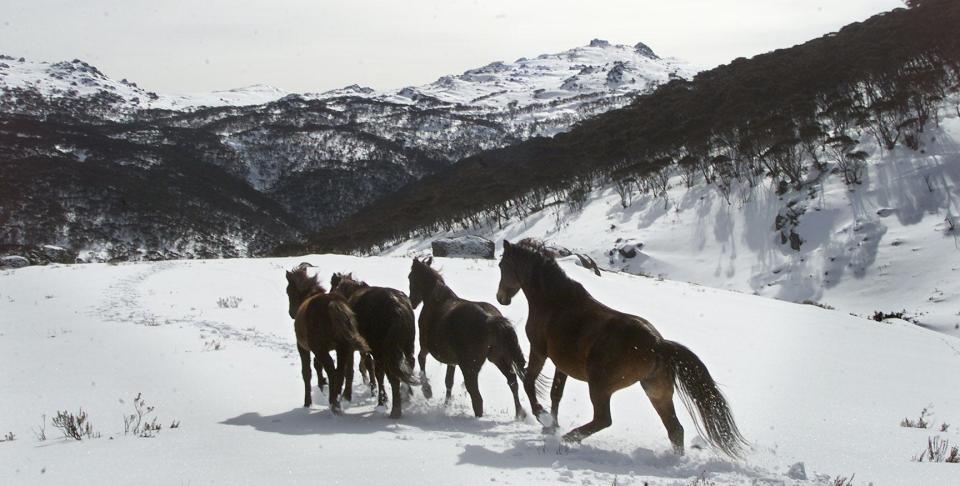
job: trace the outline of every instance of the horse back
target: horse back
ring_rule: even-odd
[[[366,287],[355,292],[348,301],[357,317],[361,334],[374,346],[378,345],[389,336],[395,337],[401,337],[404,342],[399,344],[407,345],[406,340],[412,347],[415,331],[415,319],[413,310],[408,297],[402,292],[395,289],[383,287]]]

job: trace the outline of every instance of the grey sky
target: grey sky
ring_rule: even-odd
[[[676,56],[704,68],[808,40],[879,12],[902,6],[901,0],[674,0],[657,2],[645,0],[404,0],[382,1],[360,0],[0,0],[0,53],[50,61],[78,58],[91,62],[112,77],[130,79],[145,88],[170,93],[196,92],[265,83],[293,91],[320,91],[355,83],[382,89],[429,83],[444,74],[456,73],[497,60],[511,61],[519,57],[561,51],[600,38],[625,45],[643,41],[661,55]]]

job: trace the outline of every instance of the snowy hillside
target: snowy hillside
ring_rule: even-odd
[[[445,76],[428,85],[379,91],[354,85],[321,93],[307,93],[296,95],[305,99],[327,99],[343,97],[360,97],[384,102],[426,106],[455,105],[460,109],[483,111],[504,111],[521,109],[552,112],[545,117],[552,118],[578,107],[606,99],[611,103],[604,110],[621,106],[638,92],[647,92],[674,77],[690,77],[696,72],[685,63],[673,58],[662,59],[642,42],[634,46],[614,45],[596,38],[589,45],[554,54],[543,54],[531,59],[521,58],[511,64],[497,62],[456,75]],[[104,97],[116,110],[114,118],[121,118],[141,109],[190,110],[205,107],[245,106],[271,103],[293,93],[272,86],[260,85],[206,93],[184,94],[160,94],[146,90],[125,79],[118,81],[107,76],[94,66],[79,60],[51,63],[2,55],[0,59],[0,88],[7,108],[14,109],[23,91],[50,100]]]
[[[691,78],[696,71],[687,64],[674,58],[661,58],[642,42],[632,46],[612,44],[604,40],[595,39],[587,45],[554,54],[544,54],[531,58],[520,58],[512,63],[496,62],[456,75],[443,76],[431,84],[382,92],[355,85],[318,94],[308,94],[304,97],[322,99],[349,96],[361,97],[394,103],[428,105],[446,104],[459,106],[461,111],[470,113],[509,112],[522,119],[541,122],[576,113],[592,105],[603,103],[598,112],[625,105],[638,93],[647,93],[673,78]],[[540,134],[553,134],[565,127],[559,126]]]
[[[639,195],[625,209],[614,187],[607,186],[593,192],[581,212],[560,205],[498,228],[472,231],[495,239],[534,236],[590,254],[600,265],[636,274],[663,275],[668,278],[796,302],[810,301],[834,307],[840,312],[870,317],[876,312],[897,313],[925,327],[960,336],[960,127],[956,112],[946,107],[941,127],[928,127],[922,152],[899,146],[891,152],[879,148],[868,135],[861,140],[870,155],[863,185],[847,186],[840,175],[830,175],[807,190],[779,195],[771,183],[752,189],[744,185],[732,191],[729,204],[717,189],[700,181],[688,189],[678,176],[671,179],[667,198]],[[428,249],[429,240],[413,240],[390,250],[389,255]],[[800,238],[800,250],[793,250],[788,239],[792,230]]]
[[[604,303],[649,318],[666,337],[687,344],[705,361],[729,398],[740,427],[754,448],[738,463],[690,446],[696,443],[693,425],[685,412],[680,419],[688,431],[688,455],[674,457],[662,426],[638,385],[614,395],[613,426],[568,451],[558,449],[558,437],[544,436],[534,421],[514,422],[510,395],[501,375],[488,365],[482,370],[480,387],[490,413],[482,419],[473,419],[459,373],[452,406],[425,400],[418,390],[401,421],[390,421],[359,382],[345,416],[333,417],[324,404],[301,409],[301,378],[281,272],[306,259],[326,278],[333,271],[352,270],[372,283],[407,288],[408,258],[328,256],[289,259],[231,260],[34,267],[0,273],[0,428],[0,434],[13,433],[14,440],[0,443],[0,484],[183,484],[446,483],[454,476],[460,484],[557,484],[633,485],[708,484],[821,484],[856,474],[854,484],[949,484],[957,478],[957,465],[912,462],[933,436],[960,443],[960,388],[953,386],[960,357],[960,341],[898,321],[881,324],[835,312],[679,282],[608,273],[599,278],[567,261],[562,267]],[[449,284],[464,297],[492,302],[500,274],[494,261],[437,259]],[[570,380],[561,410],[562,431],[587,421],[591,412],[585,384]],[[65,440],[49,421],[59,409],[76,413],[82,407],[100,438]],[[124,435],[122,416],[134,412],[134,398],[140,393],[162,428],[152,439]],[[522,329],[527,303],[520,297],[503,311]],[[900,427],[903,418],[916,419],[925,408],[930,430]],[[435,386],[442,386],[442,367],[431,358],[428,371]],[[807,481],[787,471],[803,461]],[[326,403],[317,391],[314,403]],[[45,429],[46,441],[36,438]]]
[[[94,66],[77,59],[52,63],[0,55],[0,90],[4,111],[16,111],[16,105],[26,103],[31,95],[51,100],[103,99],[116,111],[111,118],[123,118],[140,109],[184,110],[207,106],[238,106],[263,104],[274,101],[290,93],[274,87],[261,85],[193,95],[163,95],[140,88],[136,83],[123,79],[118,81],[107,76]]]

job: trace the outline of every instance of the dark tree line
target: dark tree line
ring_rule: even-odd
[[[307,245],[293,244],[277,248],[279,254],[327,250],[352,251],[373,249],[394,241],[464,227],[506,223],[509,219],[560,206],[582,207],[591,189],[611,182],[627,206],[637,192],[665,196],[669,175],[677,173],[689,187],[700,180],[715,185],[729,202],[730,190],[738,184],[757,185],[769,178],[782,191],[798,188],[835,168],[849,185],[861,182],[867,155],[858,142],[862,133],[872,137],[883,151],[900,145],[919,150],[925,127],[940,123],[937,114],[948,94],[960,92],[960,39],[954,26],[960,25],[960,3],[952,0],[926,0],[911,8],[891,11],[798,46],[736,61],[699,74],[692,81],[674,80],[624,108],[585,121],[572,131],[549,139],[537,138],[518,145],[477,154],[374,203],[342,224],[319,233]]]

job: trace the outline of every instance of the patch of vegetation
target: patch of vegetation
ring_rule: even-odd
[[[217,304],[219,308],[237,308],[243,299],[241,297],[233,296],[224,297],[218,298]]]
[[[95,431],[87,413],[80,408],[77,414],[73,414],[66,411],[58,411],[56,415],[51,420],[52,425],[59,430],[60,430],[64,437],[79,440],[96,438],[100,438],[100,433]]]
[[[903,419],[900,424],[901,427],[915,428],[919,428],[924,429],[928,428],[930,424],[927,419],[932,415],[928,410],[928,408],[924,408],[921,412],[919,417],[915,421],[908,418]]]
[[[834,307],[827,304],[811,300],[808,299],[801,302],[802,304],[807,305],[811,305],[822,308],[822,309],[831,310],[835,310],[835,308]]]
[[[918,455],[913,457],[913,461],[918,462],[953,463],[960,463],[960,449],[956,446],[950,446],[949,441],[937,436],[933,437],[928,437],[927,446]]]

